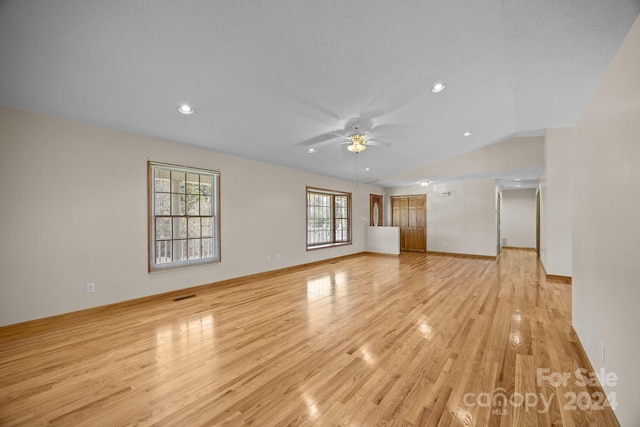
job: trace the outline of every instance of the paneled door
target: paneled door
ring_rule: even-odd
[[[409,196],[391,196],[392,225],[400,228],[400,249],[405,251],[426,252],[426,195],[413,195]]]

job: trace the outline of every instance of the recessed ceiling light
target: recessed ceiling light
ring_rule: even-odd
[[[419,184],[421,186],[426,187],[428,186],[430,182],[426,180],[422,180],[424,181],[420,181]]]
[[[522,187],[520,186],[522,185],[519,184],[515,185],[515,187]]]
[[[194,113],[195,112],[194,108],[187,104],[180,104],[182,105],[178,106],[178,111],[182,114],[189,115]]]
[[[434,93],[438,93],[444,90],[446,86],[447,85],[443,82],[438,82],[433,85],[431,90],[433,94]]]
[[[363,170],[367,171],[371,171],[371,168],[369,167],[367,167]]]
[[[307,153],[312,154],[316,152],[317,150],[314,148],[309,148],[308,150],[307,148]]]
[[[471,136],[473,133],[469,131],[467,131],[463,133],[462,136],[465,137]]]
[[[514,181],[521,181],[521,179],[519,178],[515,178]]]

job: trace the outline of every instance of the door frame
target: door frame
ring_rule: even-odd
[[[383,226],[383,195],[370,194],[370,226],[374,226],[374,205],[377,201],[379,205],[378,208],[378,226]]]

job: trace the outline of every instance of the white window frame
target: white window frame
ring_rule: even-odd
[[[189,266],[220,262],[220,171],[188,167],[148,161],[148,272]],[[184,181],[173,180],[182,174],[184,174]],[[193,180],[189,182],[189,176],[193,178],[197,177],[197,183]],[[160,251],[169,255],[161,256]]]

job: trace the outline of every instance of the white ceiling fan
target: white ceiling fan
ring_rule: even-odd
[[[425,123],[398,123],[374,124],[374,120],[386,116],[425,94],[430,87],[426,86],[418,90],[412,85],[404,85],[399,92],[395,83],[398,79],[393,77],[388,84],[375,95],[370,100],[361,111],[359,116],[347,120],[341,128],[327,132],[297,143],[295,145],[309,148],[310,153],[321,147],[336,145],[347,145],[347,149],[356,154],[363,151],[369,146],[388,147],[392,145],[388,140],[397,141],[401,139],[406,140],[414,140],[426,130]],[[295,95],[291,95],[307,109],[314,111],[319,115],[324,116],[333,120],[339,119],[339,115],[328,109],[314,102]],[[429,89],[434,93],[440,93],[447,85],[441,81]],[[413,79],[403,79],[407,81],[413,81]]]
[[[347,145],[347,149],[355,154],[364,151],[368,146],[387,147],[391,147],[391,143],[380,139],[386,131],[392,130],[396,125],[382,125],[374,126],[373,119],[361,116],[348,120],[345,124],[343,128],[324,133],[300,142],[294,145],[316,149],[321,147],[335,145]]]

